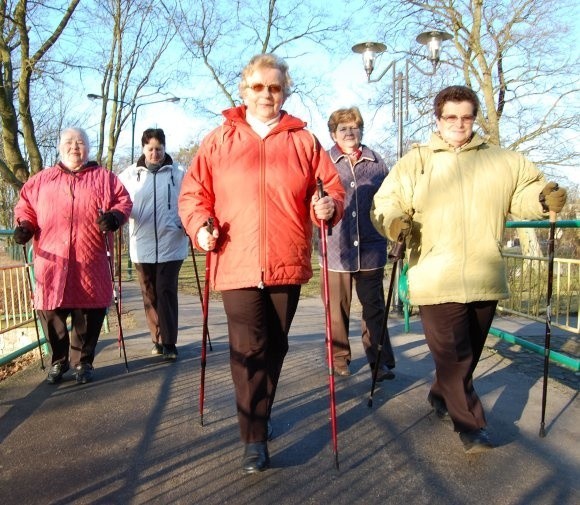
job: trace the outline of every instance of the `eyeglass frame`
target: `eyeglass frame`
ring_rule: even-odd
[[[256,93],[260,93],[266,89],[267,89],[268,93],[272,94],[276,94],[280,93],[284,91],[284,86],[280,84],[272,84],[268,85],[261,83],[255,83],[250,85],[250,84],[246,85],[246,89],[250,89]]]
[[[344,134],[349,133],[353,133],[361,130],[361,128],[357,126],[355,127],[345,127],[337,128],[336,131],[338,133]]]
[[[443,115],[439,118],[449,124],[457,124],[458,122],[468,124],[472,124],[475,122],[476,116],[472,115],[468,116],[458,116],[454,114],[450,115]]]

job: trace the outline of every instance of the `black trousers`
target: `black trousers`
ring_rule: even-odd
[[[179,260],[161,263],[145,263],[135,264],[140,284],[148,328],[153,342],[169,345],[175,345],[177,341],[178,325],[178,279],[183,260]]]
[[[333,341],[333,358],[335,362],[343,361],[350,362],[352,358],[349,340],[349,327],[353,284],[362,307],[361,332],[363,346],[369,365],[376,362],[380,340],[385,307],[385,301],[383,284],[384,276],[384,267],[377,270],[353,272],[328,272],[330,299],[331,324]],[[395,368],[395,360],[389,336],[387,331],[383,344],[380,362],[391,368]],[[323,300],[325,287],[321,286]]]
[[[434,360],[436,373],[431,388],[431,394],[444,400],[457,432],[466,432],[485,427],[486,421],[482,405],[473,385],[473,374],[481,355],[495,312],[498,301],[482,301],[467,303],[446,303],[435,305],[424,305],[419,307],[426,340]]]
[[[52,352],[52,364],[70,361],[70,365],[74,367],[80,364],[92,364],[94,360],[96,347],[107,309],[103,308],[90,309],[78,308],[60,308],[53,310],[37,310],[43,330],[49,341]],[[67,325],[67,319],[70,314],[71,320],[71,331],[69,332]]]
[[[235,391],[239,428],[242,442],[248,443],[265,441],[267,437],[267,419],[269,418],[284,359],[288,349],[288,333],[297,308],[301,289],[300,285],[286,285],[282,286],[267,287],[263,289],[253,288],[222,291],[222,298],[228,322],[230,353],[230,365]]]

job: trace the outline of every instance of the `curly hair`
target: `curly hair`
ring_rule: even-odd
[[[473,106],[473,115],[477,116],[479,110],[480,104],[479,100],[476,94],[472,89],[465,86],[457,85],[450,86],[443,89],[437,94],[434,100],[434,114],[437,119],[441,118],[444,105],[448,102],[462,102],[466,101],[471,103]]]
[[[328,120],[327,124],[329,132],[331,135],[336,132],[339,123],[355,122],[357,126],[360,130],[362,135],[364,128],[364,121],[358,107],[351,107],[349,108],[342,108],[335,111],[331,114]]]

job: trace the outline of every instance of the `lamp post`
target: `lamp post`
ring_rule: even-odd
[[[376,56],[387,50],[387,46],[379,42],[365,42],[354,45],[351,50],[356,53],[362,54],[364,68],[367,75],[368,83],[380,81],[392,67],[392,85],[393,93],[392,112],[393,122],[397,116],[397,158],[400,159],[403,155],[403,100],[405,99],[406,120],[408,117],[408,107],[409,97],[408,86],[409,66],[411,65],[424,75],[431,76],[435,74],[440,61],[441,46],[443,42],[452,38],[450,34],[441,31],[433,30],[422,33],[415,38],[417,42],[428,47],[428,53],[427,57],[432,63],[432,71],[424,71],[409,59],[405,59],[405,75],[401,72],[396,73],[397,60],[392,60],[376,79],[370,79],[375,67]],[[402,313],[402,304],[396,288],[394,295],[393,306],[398,313]],[[396,273],[400,275],[400,271]]]
[[[109,98],[105,100],[126,105],[131,107],[131,134],[132,138],[131,147],[131,163],[134,163],[135,151],[135,133],[137,113],[139,107],[152,104],[166,102],[170,102],[175,103],[180,101],[180,97],[171,97],[163,99],[148,102],[144,102],[137,104],[133,101],[129,102],[125,102],[121,100],[117,100]],[[98,99],[104,99],[105,97],[103,95],[93,94],[91,93],[86,96],[91,100]]]

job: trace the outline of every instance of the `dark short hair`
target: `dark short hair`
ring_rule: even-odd
[[[339,109],[333,112],[330,116],[327,123],[328,129],[331,134],[336,132],[339,123],[355,122],[358,128],[360,128],[362,134],[364,127],[364,121],[358,107],[351,107],[349,108],[345,108]]]
[[[141,143],[143,148],[153,137],[161,144],[165,147],[166,145],[165,135],[163,130],[159,128],[149,128],[144,131],[142,136]]]
[[[473,106],[473,115],[477,116],[480,104],[479,100],[475,92],[469,87],[459,85],[455,85],[444,88],[437,94],[434,100],[434,114],[437,119],[441,118],[444,105],[448,102],[462,102],[466,101],[471,103]]]

